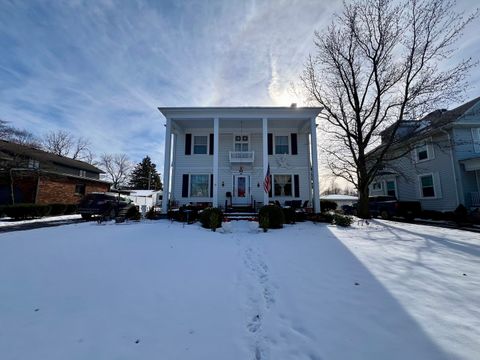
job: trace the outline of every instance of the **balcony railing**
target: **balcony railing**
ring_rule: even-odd
[[[234,151],[230,151],[229,154],[229,159],[230,163],[253,163],[254,161],[254,151],[248,151],[242,152]]]

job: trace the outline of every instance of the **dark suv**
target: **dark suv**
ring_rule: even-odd
[[[121,210],[132,205],[132,201],[130,199],[114,193],[97,193],[93,192],[86,195],[81,201],[78,206],[78,212],[82,217],[84,219],[90,219],[94,215],[98,215],[110,218],[112,219],[116,217]]]

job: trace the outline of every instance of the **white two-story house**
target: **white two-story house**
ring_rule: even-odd
[[[279,200],[281,204],[289,200],[308,201],[315,212],[320,212],[320,202],[317,151],[316,120],[321,108],[303,108],[291,107],[168,107],[159,109],[166,119],[165,156],[163,177],[164,185],[162,208],[165,213],[171,204],[181,205],[191,203],[208,203],[215,207],[223,207],[226,205],[260,205]],[[265,191],[264,183],[268,173],[271,186],[270,192]]]

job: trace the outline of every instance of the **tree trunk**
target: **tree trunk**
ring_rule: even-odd
[[[369,190],[368,185],[364,185],[358,188],[359,200],[357,206],[357,216],[361,218],[366,219],[370,218],[369,208],[368,204],[369,200]]]

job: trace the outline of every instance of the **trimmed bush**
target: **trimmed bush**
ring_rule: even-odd
[[[67,215],[76,214],[77,212],[77,205],[75,204],[67,204],[66,207],[64,214]]]
[[[67,207],[67,204],[50,204],[50,213],[47,215],[52,216],[57,216],[64,215],[66,211]]]
[[[22,204],[17,204],[15,205],[9,205],[4,207],[3,210],[4,214],[9,217],[16,219],[14,220],[25,219],[43,217],[48,215],[50,211],[50,205]]]
[[[276,229],[283,228],[283,224],[285,223],[285,217],[283,212],[281,208],[275,205],[265,205],[260,208],[259,213],[259,223],[265,223],[266,220],[264,220],[265,216],[268,220],[268,228],[272,229]]]
[[[287,224],[294,224],[296,220],[296,216],[295,209],[291,207],[285,207],[287,208],[282,208],[282,209],[284,216],[284,223]]]
[[[217,228],[221,227],[223,217],[223,213],[219,208],[215,208],[210,207],[206,208],[200,213],[199,218],[201,225],[205,228],[212,229],[214,232]]]
[[[455,215],[454,219],[457,224],[461,223],[465,223],[468,222],[468,211],[466,207],[462,204],[461,204],[455,209],[454,214]]]
[[[337,208],[337,203],[333,201],[329,200],[320,200],[320,208],[322,213],[330,211],[335,211]]]
[[[333,215],[333,223],[338,226],[345,227],[350,227],[353,222],[353,217],[340,214],[338,214],[337,213]]]
[[[137,206],[130,206],[125,216],[125,219],[132,220],[137,220],[137,221],[141,219],[141,214]]]

